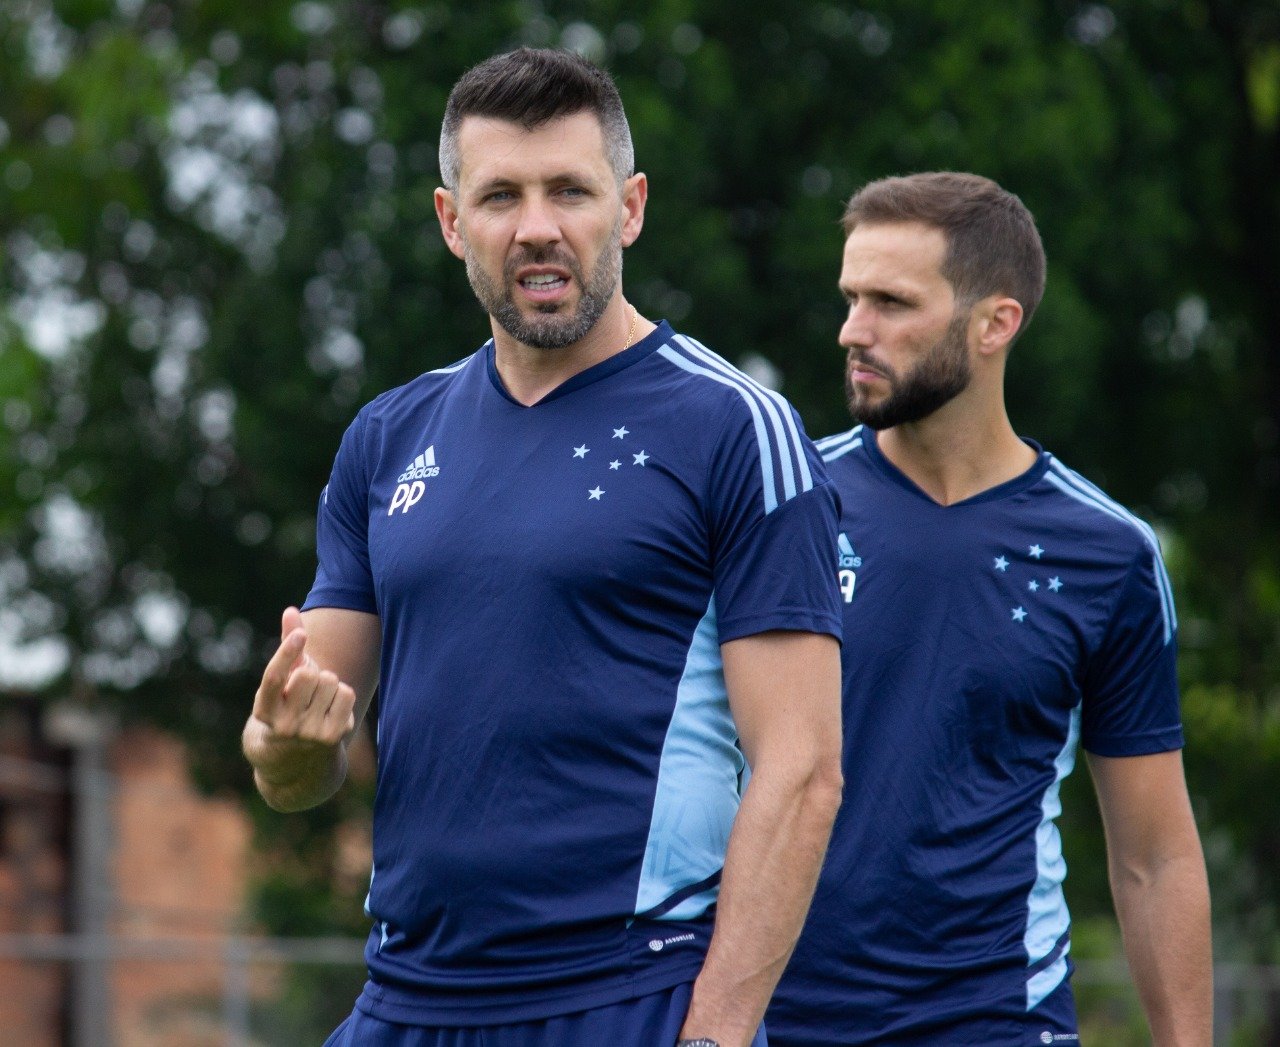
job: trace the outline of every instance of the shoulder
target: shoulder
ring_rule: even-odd
[[[426,372],[404,384],[385,391],[366,404],[359,414],[367,421],[396,415],[406,410],[413,410],[426,400],[445,394],[454,387],[469,365],[483,362],[484,346],[462,359],[446,366]]]
[[[863,446],[865,426],[859,424],[848,430],[829,436],[816,439],[815,445],[824,462],[829,464],[846,456]]]
[[[766,512],[825,481],[816,453],[793,406],[779,391],[768,388],[696,340],[682,334],[675,334],[654,353],[678,378],[678,383],[688,395],[682,396],[681,408],[703,417],[706,433],[715,441],[711,451],[718,464],[714,468],[719,474],[729,462],[738,461],[763,489]]]
[[[682,407],[701,414],[706,422],[721,419],[726,437],[739,430],[755,433],[763,441],[775,447],[776,441],[785,440],[796,446],[812,446],[794,408],[782,393],[764,385],[695,339],[676,333],[654,352],[660,367],[667,368]]]
[[[1086,534],[1092,544],[1111,549],[1129,559],[1152,554],[1160,556],[1160,545],[1155,531],[1148,523],[1080,474],[1068,467],[1051,454],[1047,454],[1048,465],[1041,482],[1055,494],[1055,513],[1070,518],[1062,520],[1062,526],[1072,525]]]
[[[791,412],[791,406],[782,394],[763,385],[724,358],[695,339],[679,333],[674,333],[653,353],[658,367],[665,368],[677,386],[686,392],[691,402],[704,404],[707,408],[739,413],[744,417],[755,415],[768,416]]]

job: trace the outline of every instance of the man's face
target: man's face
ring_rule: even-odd
[[[578,342],[594,327],[619,286],[623,249],[640,231],[626,202],[636,175],[620,188],[605,152],[602,131],[596,115],[585,111],[529,129],[501,120],[467,116],[459,129],[460,182],[454,192],[437,191],[437,206],[450,248],[464,260],[471,285],[482,306],[505,331],[523,345],[555,350]]]
[[[921,420],[945,405],[969,386],[971,375],[968,340],[970,309],[957,310],[954,291],[940,271],[947,245],[943,232],[919,223],[860,224],[847,239],[839,286],[849,302],[849,312],[838,339],[848,352],[846,387],[851,412],[856,420],[878,430]]]

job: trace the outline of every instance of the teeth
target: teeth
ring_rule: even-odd
[[[562,277],[548,274],[527,277],[523,282],[526,286],[538,288],[548,287],[555,284],[564,282]]]

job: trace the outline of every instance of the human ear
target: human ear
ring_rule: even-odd
[[[637,172],[624,182],[622,188],[622,201],[625,215],[621,232],[622,247],[629,247],[639,236],[643,226],[645,205],[647,200],[647,175]]]
[[[1008,348],[1020,329],[1023,316],[1023,308],[1017,300],[1009,297],[991,297],[978,304],[975,310],[979,318],[978,351],[987,356]]]
[[[465,257],[465,250],[459,225],[459,218],[454,193],[446,188],[440,187],[435,190],[434,199],[435,208],[444,240],[452,253],[461,260]]]

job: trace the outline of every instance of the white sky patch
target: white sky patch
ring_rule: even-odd
[[[291,18],[296,28],[309,35],[320,35],[331,31],[337,24],[337,17],[331,8],[315,0],[303,0],[303,2],[295,4],[291,12]]]
[[[73,576],[86,574],[106,560],[106,544],[100,523],[95,516],[65,493],[56,493],[35,510],[35,521],[40,534],[34,549],[36,560],[45,570]]]
[[[14,263],[18,293],[5,304],[12,320],[16,323],[28,345],[46,359],[55,361],[64,359],[100,330],[106,321],[107,310],[99,300],[83,298],[74,288],[86,269],[84,258],[76,252],[45,249],[24,233],[9,237],[6,245]]]
[[[573,51],[597,63],[603,62],[607,55],[607,43],[602,33],[594,26],[586,22],[574,21],[565,26],[561,35],[561,46],[568,50]]]
[[[11,616],[0,611],[0,687],[37,691],[49,684],[66,670],[70,661],[70,650],[65,640],[57,636],[46,636],[27,642],[20,641],[11,630]]]
[[[317,373],[325,373],[335,370],[347,370],[358,366],[363,362],[364,352],[363,344],[351,331],[338,327],[331,327],[323,332],[319,341],[312,352],[308,354],[308,361]]]
[[[225,443],[230,440],[234,433],[234,422],[236,406],[236,397],[230,388],[218,388],[209,390],[194,400],[191,411],[195,423],[202,436],[210,443]]]
[[[211,673],[225,674],[239,671],[247,664],[251,653],[253,634],[248,622],[237,619],[226,624],[221,636],[211,635],[197,641],[197,659],[202,667]]]
[[[26,590],[30,573],[20,560],[11,557],[0,561],[0,686],[18,689],[39,690],[65,671],[70,662],[70,651],[65,639],[51,633],[56,626],[58,607],[44,595]]]
[[[151,591],[142,593],[135,601],[133,613],[144,637],[149,643],[158,648],[169,648],[179,639],[186,624],[189,609],[184,599],[172,592]]]
[[[752,353],[743,357],[739,362],[739,366],[742,371],[761,385],[772,390],[780,390],[782,386],[782,373],[774,364],[762,355],[756,353]]]
[[[383,39],[387,46],[395,50],[403,50],[413,45],[422,35],[426,27],[426,18],[422,11],[411,9],[393,14],[384,21],[382,29]]]
[[[262,97],[244,88],[232,95],[221,94],[207,74],[197,71],[189,75],[169,116],[170,137],[161,150],[168,176],[167,197],[171,206],[179,212],[190,211],[204,229],[241,248],[252,262],[267,263],[285,230],[281,204],[265,183],[280,154],[280,123],[275,109]]]
[[[28,67],[35,78],[48,81],[56,79],[68,65],[75,42],[75,34],[46,7],[32,17],[27,28],[26,45]]]
[[[207,343],[209,331],[200,303],[191,296],[179,296],[167,305],[155,296],[139,294],[135,303],[137,318],[130,327],[131,338],[138,345],[158,345],[159,350],[151,374],[152,386],[156,395],[158,408],[167,418],[177,418],[186,407],[186,396],[191,380],[191,357]]]

